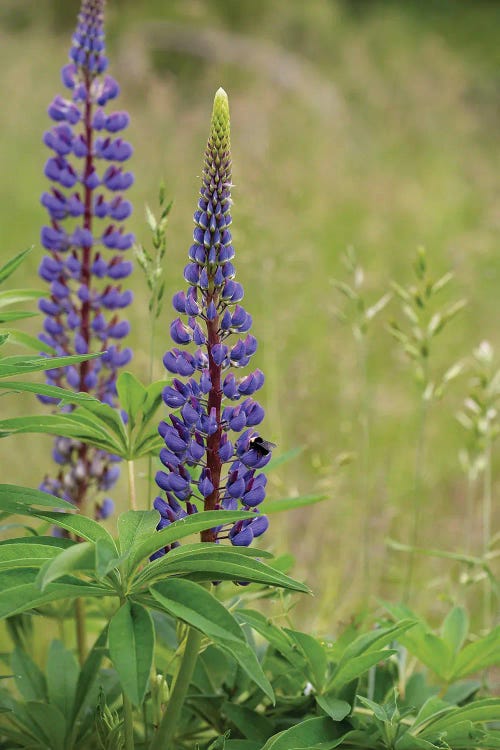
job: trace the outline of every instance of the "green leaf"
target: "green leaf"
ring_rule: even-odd
[[[123,453],[120,446],[101,426],[96,420],[85,418],[83,414],[76,411],[68,414],[35,415],[26,417],[16,417],[0,420],[0,438],[13,434],[23,434],[27,433],[36,434],[47,434],[84,440],[99,448],[118,454]]]
[[[122,687],[133,704],[138,706],[142,704],[147,688],[153,660],[154,644],[155,639],[153,623],[150,614],[141,604],[126,602],[116,613],[111,620],[109,626],[109,650],[111,659],[118,673]]]
[[[58,707],[68,722],[72,714],[76,688],[79,672],[79,668],[75,658],[71,652],[67,650],[60,641],[54,640],[50,645],[47,663],[47,681],[49,702]]]
[[[150,384],[147,388],[146,397],[142,407],[143,409],[143,424],[146,424],[152,417],[162,402],[162,392],[169,381],[165,380],[157,381]]]
[[[266,515],[295,509],[315,504],[329,498],[329,496],[325,494],[313,494],[290,498],[285,498],[274,500],[268,500],[265,504],[264,510]]]
[[[45,352],[52,355],[54,354],[54,349],[37,338],[19,330],[9,327],[9,341],[12,343],[23,346],[27,348],[35,350],[37,352]]]
[[[16,542],[9,540],[0,544],[0,569],[8,568],[31,567],[41,566],[62,553],[64,546],[54,544],[49,546],[47,543],[37,543],[44,537],[28,537]]]
[[[218,639],[217,644],[223,651],[227,651],[237,662],[250,678],[269,698],[275,704],[275,699],[274,692],[272,687],[264,673],[255,653],[249,645],[245,642],[239,642],[237,643],[233,640],[227,640],[223,642]]]
[[[456,655],[462,646],[468,634],[469,623],[466,611],[461,607],[456,606],[450,611],[443,622],[442,629],[442,637],[449,648],[452,655]]]
[[[12,290],[7,290],[0,293],[0,308],[13,304],[39,299],[45,296],[44,292],[40,290],[26,289],[16,289]]]
[[[146,389],[142,384],[132,373],[125,371],[120,374],[116,383],[117,390],[120,407],[126,411],[129,417],[130,428],[133,429],[137,417],[143,406],[147,393]]]
[[[115,569],[122,563],[125,558],[124,556],[117,556],[117,553],[115,545],[110,543],[108,539],[100,538],[95,543],[95,569],[98,580],[104,578],[110,571]]]
[[[330,718],[325,717],[308,719],[295,725],[290,728],[275,735],[266,742],[262,749],[263,750],[309,750],[320,743],[323,750],[327,750],[337,747],[340,743],[343,732]]]
[[[35,581],[39,571],[37,567],[33,569],[23,568],[14,570],[0,571],[0,618],[11,616],[59,599],[72,598],[83,596],[109,596],[110,592],[109,588],[88,584],[75,578],[68,576],[56,583],[49,584],[42,594]]]
[[[97,400],[85,404],[72,413],[82,419],[88,420],[90,425],[95,424],[97,417],[97,422],[102,430],[115,445],[117,454],[124,458],[128,458],[127,453],[128,441],[126,429],[120,413],[114,408]]]
[[[65,403],[76,404],[91,402],[99,402],[95,398],[87,393],[70,391],[69,389],[59,387],[20,381],[0,381],[0,388],[20,392],[31,392],[37,394],[44,395],[59,399],[61,404]]]
[[[235,618],[241,621],[248,625],[262,635],[268,643],[269,643],[282,654],[289,659],[294,650],[292,644],[289,639],[282,630],[276,626],[260,612],[241,608],[235,611]]]
[[[217,643],[222,639],[223,641],[230,640],[246,643],[244,634],[239,624],[223,605],[210,593],[203,587],[188,580],[178,579],[170,579],[157,584],[150,589],[151,594],[166,612],[194,627]]]
[[[349,703],[334,696],[329,694],[315,694],[315,700],[322,710],[334,721],[341,721],[351,713],[351,707]]]
[[[0,284],[2,284],[6,279],[10,277],[13,273],[22,263],[25,259],[31,252],[33,248],[27,248],[14,256],[7,261],[0,269]]]
[[[395,640],[402,640],[402,636],[415,626],[415,620],[407,619],[401,621],[387,627],[377,629],[360,635],[347,645],[342,654],[339,664],[340,667],[354,657],[370,651],[377,650]]]
[[[150,584],[157,580],[163,580],[168,572],[170,567],[174,561],[188,560],[195,560],[201,556],[204,560],[208,557],[215,560],[223,559],[225,558],[220,556],[235,555],[235,548],[231,546],[217,545],[205,542],[197,542],[199,543],[185,544],[169,551],[168,555],[152,561],[137,574],[134,584],[135,589],[139,588],[146,583]],[[247,557],[273,557],[270,553],[264,551],[251,548],[238,548],[237,554]]]
[[[149,510],[147,511],[128,511],[119,515],[118,522],[119,548],[122,555],[134,556],[134,552],[143,542],[148,541],[151,537],[157,533],[156,529],[161,515],[155,510]]]
[[[32,515],[36,508],[60,508],[68,511],[75,508],[72,504],[59,498],[38,490],[7,484],[0,484],[0,511],[16,514],[27,515]]]
[[[251,512],[245,511],[202,511],[176,521],[163,530],[158,531],[138,547],[131,559],[131,569],[135,568],[142,560],[149,557],[155,552],[185,537],[222,524],[231,523],[255,516]]]
[[[166,575],[177,575],[182,574],[196,580],[227,580],[253,582],[280,587],[286,589],[309,593],[308,587],[265,564],[257,560],[233,551],[221,552],[214,546],[214,552],[206,551],[202,554],[183,557],[179,556],[171,559],[166,555],[161,571]]]
[[[30,318],[37,316],[37,313],[21,311],[9,311],[7,312],[0,312],[0,324],[4,324],[18,320]]]
[[[487,635],[468,645],[459,653],[456,659],[453,672],[453,678],[456,680],[490,667],[500,665],[500,626],[497,626]]]
[[[388,649],[377,651],[371,651],[356,657],[351,658],[338,667],[328,685],[328,690],[332,689],[339,690],[342,686],[346,685],[367,671],[376,664],[387,659],[393,654],[397,653],[397,651]]]
[[[63,714],[56,706],[49,703],[43,703],[31,701],[25,705],[31,719],[35,722],[41,733],[46,739],[47,745],[43,748],[47,747],[51,750],[64,750],[66,727],[66,723]]]
[[[92,519],[77,513],[72,514],[57,512],[49,512],[33,511],[32,514],[50,523],[61,527],[88,541],[95,542],[100,539],[104,540],[116,550],[116,556],[118,553],[114,540],[107,530],[100,524]]]
[[[36,582],[42,592],[45,590],[48,584],[69,573],[80,572],[93,572],[95,565],[95,548],[93,543],[89,542],[81,542],[60,552],[57,556],[43,565],[37,577]]]
[[[47,700],[47,684],[44,674],[38,666],[24,650],[16,646],[13,651],[11,659],[11,667],[14,674],[17,689],[25,700],[38,700],[43,701]]]
[[[430,716],[430,720],[425,729],[419,735],[425,738],[431,736],[435,736],[436,732],[442,732],[447,731],[453,728],[460,722],[466,721],[473,722],[489,722],[498,721],[500,714],[500,698],[486,698],[486,699],[474,701],[467,705],[450,711],[434,720]]]
[[[102,356],[103,352],[84,355],[71,355],[63,357],[47,357],[17,356],[5,357],[0,362],[0,378],[8,377],[56,368],[77,364],[83,361],[90,360]]]
[[[304,656],[309,667],[307,677],[317,692],[322,692],[325,680],[328,662],[324,648],[313,636],[297,631],[292,630],[285,628],[284,631],[296,645]]]
[[[225,702],[221,708],[221,712],[234,724],[244,737],[264,742],[272,735],[274,728],[272,722],[260,713],[244,706],[233,703]]]
[[[99,669],[103,658],[106,652],[106,644],[108,636],[108,626],[106,625],[100,634],[89,653],[80,671],[76,685],[73,709],[70,725],[74,726],[79,715],[84,708],[94,686],[99,676]]]
[[[388,722],[388,716],[384,707],[365,697],[358,695],[357,700],[364,706],[370,709],[378,720],[384,724]]]

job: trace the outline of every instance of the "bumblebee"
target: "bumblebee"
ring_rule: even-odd
[[[275,443],[265,440],[262,437],[258,436],[257,437],[251,438],[249,442],[249,449],[255,450],[259,455],[264,456],[268,455],[272,450],[272,449],[277,447]]]

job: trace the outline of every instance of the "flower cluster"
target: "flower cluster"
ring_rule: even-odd
[[[83,0],[70,53],[70,62],[62,69],[62,82],[70,92],[67,98],[58,95],[47,110],[54,124],[45,134],[44,141],[52,153],[45,166],[45,174],[51,183],[50,189],[42,195],[41,201],[49,216],[49,224],[42,229],[41,242],[48,252],[42,260],[39,273],[50,286],[50,295],[40,301],[40,310],[45,314],[44,331],[39,338],[61,355],[104,351],[103,356],[74,367],[61,368],[47,371],[47,383],[95,394],[102,401],[111,405],[115,403],[117,370],[129,362],[133,353],[120,343],[129,332],[129,322],[121,317],[120,311],[132,302],[132,291],[122,288],[122,281],[132,272],[132,262],[123,258],[123,252],[132,247],[134,236],[124,230],[123,223],[132,213],[132,205],[122,194],[133,183],[133,175],[121,166],[132,155],[132,148],[119,134],[129,123],[128,113],[120,111],[107,112],[107,104],[120,93],[117,82],[105,72],[108,65],[104,50],[103,14],[104,0]],[[56,439],[53,457],[61,467],[57,479],[46,478],[41,487],[81,505],[91,483],[101,490],[111,487],[119,473],[115,458],[75,441]],[[95,512],[102,517],[110,512],[109,498]],[[51,398],[41,398],[50,404]]]
[[[202,540],[214,542],[227,537],[234,545],[247,546],[268,527],[267,517],[259,513],[259,507],[265,496],[266,476],[257,471],[269,462],[271,445],[262,440],[254,428],[263,421],[264,409],[251,397],[264,384],[264,375],[259,369],[238,378],[234,371],[245,367],[257,349],[257,341],[249,332],[253,320],[241,305],[243,287],[234,280],[235,271],[232,261],[234,254],[230,229],[231,219],[231,167],[229,129],[229,107],[226,93],[220,88],[215,97],[210,135],[207,146],[198,208],[194,216],[195,228],[184,277],[189,286],[187,292],[180,291],[173,298],[174,309],[180,314],[169,327],[175,347],[165,354],[163,362],[167,370],[176,376],[163,393],[163,401],[172,410],[167,421],[160,422],[159,431],[166,444],[159,455],[164,468],[156,474],[156,481],[167,497],[157,497],[154,505],[161,515],[159,528],[196,511],[200,502],[205,510],[242,508],[256,512],[254,518],[238,522],[228,528],[217,527],[202,533]],[[194,343],[194,352],[185,348]]]

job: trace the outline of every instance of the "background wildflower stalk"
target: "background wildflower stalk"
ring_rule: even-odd
[[[465,300],[460,300],[437,309],[434,298],[451,282],[453,276],[450,272],[435,281],[429,274],[425,249],[419,248],[413,266],[415,282],[405,287],[393,283],[393,289],[400,302],[401,311],[407,322],[404,326],[393,320],[389,327],[390,332],[399,343],[413,364],[416,382],[419,389],[419,412],[416,436],[413,483],[411,492],[413,507],[413,515],[410,536],[411,549],[403,589],[403,601],[408,602],[413,588],[416,548],[419,543],[421,525],[425,506],[424,473],[427,435],[428,415],[430,405],[441,398],[449,383],[462,372],[463,364],[459,361],[455,362],[441,376],[433,374],[430,367],[430,356],[434,340],[465,306]]]
[[[493,348],[489,342],[484,341],[472,352],[472,375],[467,396],[464,401],[462,409],[457,415],[457,419],[467,431],[467,446],[460,453],[460,461],[467,477],[467,514],[466,533],[464,541],[467,552],[471,553],[471,531],[476,525],[475,499],[478,480],[482,478],[482,557],[484,562],[488,563],[492,554],[492,519],[493,497],[492,445],[500,433],[499,416],[500,392],[500,370],[496,366]],[[483,626],[486,632],[494,623],[495,617],[493,603],[493,581],[483,573]]]
[[[242,306],[243,287],[234,280],[235,270],[231,261],[234,257],[231,234],[231,166],[228,98],[221,88],[215,96],[210,133],[207,145],[198,208],[194,215],[195,228],[184,277],[189,285],[187,292],[179,291],[173,298],[174,309],[188,320],[178,317],[170,326],[171,337],[177,346],[166,353],[163,360],[166,368],[177,377],[164,389],[163,400],[171,410],[169,421],[160,422],[159,431],[166,444],[159,455],[165,469],[156,474],[156,483],[166,494],[166,500],[158,496],[153,504],[162,516],[159,529],[201,508],[207,511],[220,509],[235,510],[240,507],[254,512],[256,517],[225,527],[215,527],[202,532],[202,541],[214,542],[227,538],[236,546],[247,546],[268,527],[267,517],[259,514],[258,507],[265,497],[266,476],[257,471],[269,462],[271,455],[254,428],[263,420],[264,410],[251,396],[264,384],[264,374],[259,370],[237,378],[233,371],[246,367],[257,348],[257,339],[248,333],[253,320]],[[192,344],[197,346],[193,354],[184,348]],[[234,342],[234,336],[245,335]],[[232,433],[241,433],[235,440]]]
[[[50,223],[41,230],[41,242],[49,252],[42,260],[40,274],[50,285],[50,296],[40,301],[40,308],[46,316],[41,340],[60,354],[85,354],[91,351],[106,351],[100,359],[82,362],[79,366],[47,371],[47,383],[94,394],[105,403],[115,406],[117,370],[130,361],[131,351],[118,343],[129,333],[129,322],[120,318],[118,311],[132,302],[132,292],[122,290],[121,281],[133,271],[131,262],[123,259],[122,253],[133,245],[133,235],[124,231],[122,222],[130,216],[133,206],[121,195],[133,182],[133,174],[123,171],[122,165],[132,154],[132,146],[115,134],[127,127],[129,118],[125,112],[105,112],[108,102],[118,96],[119,88],[115,80],[105,73],[108,63],[105,55],[103,22],[104,0],[83,0],[70,54],[71,62],[62,69],[62,81],[72,94],[68,99],[57,95],[47,111],[55,124],[44,136],[44,142],[53,152],[45,167],[45,174],[51,182],[51,189],[44,193],[41,200],[49,215]],[[46,477],[41,488],[74,503],[83,511],[98,518],[105,518],[112,512],[113,504],[110,498],[96,501],[93,508],[87,508],[91,490],[108,491],[120,475],[115,458],[104,451],[89,448],[84,442],[65,438],[56,438],[53,456],[60,469],[56,478]]]
[[[146,219],[152,234],[151,242],[153,246],[154,254],[150,253],[144,246],[138,245],[135,249],[135,253],[138,264],[144,273],[149,293],[149,300],[148,305],[150,328],[149,355],[149,369],[148,373],[149,383],[153,382],[154,376],[155,352],[155,339],[157,323],[163,308],[165,283],[163,265],[167,247],[167,236],[166,232],[170,212],[173,204],[172,200],[167,202],[165,187],[162,182],[159,191],[159,219],[154,215],[150,208],[146,205]],[[150,494],[153,483],[153,457],[149,454],[148,459],[147,482],[148,506],[151,502]]]

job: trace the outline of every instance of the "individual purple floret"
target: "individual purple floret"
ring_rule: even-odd
[[[62,69],[62,82],[68,90],[67,98],[57,95],[47,111],[55,124],[45,133],[44,142],[52,152],[44,171],[51,184],[41,198],[42,205],[48,210],[49,222],[41,230],[41,242],[48,252],[41,261],[39,274],[50,286],[50,295],[39,303],[40,310],[45,314],[44,331],[39,338],[61,355],[105,351],[102,357],[74,366],[46,371],[48,384],[91,393],[107,404],[115,406],[117,371],[131,360],[132,352],[122,343],[131,328],[119,311],[132,302],[132,292],[122,288],[122,281],[132,272],[132,263],[124,258],[123,252],[132,247],[134,236],[125,230],[123,222],[131,215],[132,205],[122,194],[133,183],[133,175],[122,166],[132,153],[132,147],[120,136],[130,120],[125,112],[108,110],[108,103],[119,95],[119,88],[114,79],[105,74],[108,64],[105,54],[103,20],[104,0],[82,0],[77,28],[73,36],[69,63]],[[91,486],[104,492],[112,487],[119,474],[116,458],[77,441],[56,438],[53,456],[60,468],[56,479],[45,478],[42,486],[82,507]],[[95,506],[95,517],[106,518],[112,512],[112,501],[108,498]],[[53,403],[52,398],[40,397],[46,403]]]
[[[244,290],[234,279],[234,251],[230,232],[231,176],[228,98],[220,88],[215,97],[210,136],[207,145],[198,209],[195,213],[194,241],[189,251],[189,263],[183,272],[189,288],[173,297],[173,308],[180,314],[170,326],[170,334],[175,346],[165,354],[163,361],[167,370],[176,376],[163,392],[163,400],[171,410],[168,421],[160,422],[159,431],[166,444],[159,455],[164,468],[156,474],[156,482],[167,498],[157,497],[155,507],[161,514],[159,529],[195,511],[199,502],[205,510],[228,509],[246,509],[255,513],[255,517],[227,527],[218,527],[202,532],[202,541],[215,542],[228,537],[233,545],[247,546],[268,527],[268,518],[258,512],[265,495],[266,477],[257,471],[269,462],[272,444],[263,442],[255,428],[262,422],[265,410],[251,397],[264,384],[264,374],[259,370],[239,376],[238,372],[248,364],[257,347],[256,339],[249,333],[252,318],[241,305]],[[157,557],[169,549],[158,552]]]

